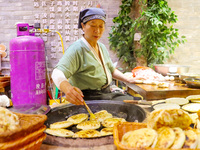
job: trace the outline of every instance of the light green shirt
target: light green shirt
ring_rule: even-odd
[[[107,83],[108,80],[106,74],[102,65],[96,58],[93,53],[88,46],[84,43],[82,39],[79,39],[70,46],[65,52],[65,53],[56,66],[56,68],[57,68],[62,71],[69,80],[69,81],[72,85],[77,87],[83,90],[89,89],[94,90],[99,90],[104,86],[110,83]],[[109,56],[109,54],[106,48],[102,43],[98,42],[104,62],[105,66],[107,70],[108,77],[110,78],[110,82],[112,79],[112,72],[113,72],[115,68]]]

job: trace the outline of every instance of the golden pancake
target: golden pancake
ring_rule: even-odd
[[[3,132],[7,130],[14,130],[18,128],[20,121],[19,122],[19,117],[15,114],[9,110],[3,107],[0,107],[0,132]]]
[[[69,117],[67,120],[68,121],[73,123],[74,124],[78,124],[82,122],[87,120],[88,119],[88,115],[83,113],[79,114],[77,114]]]
[[[100,133],[101,133],[102,136],[113,135],[113,127],[108,127],[110,128],[105,128],[101,129]]]
[[[51,135],[62,137],[72,137],[74,134],[75,133],[71,131],[66,129],[53,129],[47,128],[45,132]]]
[[[186,111],[195,113],[196,112],[199,110],[200,110],[200,103],[190,103],[185,105],[184,106],[183,104],[182,109]]]
[[[98,131],[93,129],[90,129],[86,130],[82,130],[78,132],[76,132],[73,136],[73,138],[91,138],[100,137],[101,135],[102,134]]]
[[[194,124],[196,123],[196,119],[198,119],[198,114],[196,113],[192,113],[188,115],[191,117],[193,125]]]
[[[192,120],[188,113],[183,110],[179,109],[163,109],[165,110],[155,111],[151,112],[148,118],[147,127],[149,127],[157,130],[159,128],[164,126],[173,127],[179,127],[183,129],[185,129],[189,127],[192,122]]]
[[[157,104],[153,106],[154,110],[163,109],[179,109],[180,107],[180,105],[173,103],[160,103],[162,104]]]
[[[102,125],[105,127],[114,127],[114,123],[115,124],[119,122],[125,122],[127,121],[123,118],[109,118],[105,119],[102,123]]]
[[[90,121],[86,121],[79,123],[76,127],[79,129],[85,130],[92,129],[96,129],[100,128],[101,125],[99,121],[95,120],[88,120]]]
[[[198,140],[197,144],[198,143],[196,148],[200,149],[200,129],[195,129],[193,130],[197,135],[197,142]]]
[[[140,128],[142,129],[138,129],[133,131],[129,131],[125,133],[122,137],[121,144],[131,147],[141,148],[145,148],[150,147],[153,143],[155,139],[156,141],[157,136],[157,132],[153,129],[149,128]]]
[[[189,101],[189,100],[185,98],[173,97],[175,98],[167,98],[165,102],[167,103],[171,103],[180,105],[184,105],[190,102]]]
[[[73,123],[69,121],[63,121],[59,122],[56,122],[52,124],[50,124],[50,128],[52,128],[57,129],[55,128],[59,129],[58,128],[62,129],[63,128],[67,128],[73,125]]]
[[[184,144],[182,148],[193,148],[193,149],[197,147],[198,143],[197,134],[192,130],[186,130],[184,131],[185,133],[186,138]]]
[[[101,122],[106,119],[108,118],[112,118],[113,117],[111,113],[109,113],[105,110],[102,110],[93,114],[96,116],[97,120]]]
[[[173,145],[172,144],[171,149],[178,149],[182,148],[183,145],[185,141],[185,137],[186,139],[184,131],[180,128],[178,127],[174,127],[176,128],[172,128],[175,134],[175,139]]]
[[[169,148],[173,143],[175,139],[175,134],[172,128],[168,127],[162,127],[157,130],[158,135],[157,142],[155,146],[155,148]]]
[[[191,96],[187,96],[186,99],[190,101],[191,100],[200,100],[200,95],[189,95]]]

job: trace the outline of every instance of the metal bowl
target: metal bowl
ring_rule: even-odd
[[[186,83],[188,87],[195,88],[200,88],[200,78],[190,77],[192,78],[187,78],[183,79]]]
[[[200,74],[192,73],[182,73],[184,74],[179,74],[179,79],[182,83],[186,83],[184,80],[184,79],[189,78],[193,78],[191,77],[196,78],[200,78]]]
[[[183,65],[167,64],[156,64],[154,65],[155,69],[156,72],[161,74],[165,76],[169,73],[173,74],[178,73],[178,74],[187,73],[189,70],[190,66]]]

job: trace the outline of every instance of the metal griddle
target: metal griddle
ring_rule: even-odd
[[[129,104],[122,101],[104,100],[93,100],[91,101],[86,101],[86,102],[92,111],[93,113],[97,112],[101,110],[106,110],[110,113],[115,117],[120,117],[126,119],[126,121],[131,122],[141,122],[146,118],[146,114],[144,110],[140,107],[134,104]],[[44,143],[54,145],[72,147],[83,147],[98,146],[98,144],[103,145],[109,144],[113,143],[113,136],[108,136],[96,138],[87,139],[83,139],[77,138],[78,139],[68,138],[58,137],[50,135],[47,134],[47,137]],[[80,105],[67,104],[62,106],[51,109],[51,110],[47,115],[48,118],[45,124],[48,128],[52,123],[65,120],[69,117],[73,115],[81,113],[85,113],[88,114],[87,110],[86,110],[85,106],[81,105]]]

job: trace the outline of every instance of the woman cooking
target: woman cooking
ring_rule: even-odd
[[[115,68],[109,56],[109,54],[106,48],[103,44],[98,41],[102,36],[104,32],[105,28],[105,24],[106,16],[105,12],[100,8],[89,8],[80,12],[78,28],[80,28],[84,31],[83,37],[76,41],[68,48],[63,56],[53,71],[52,78],[55,84],[59,89],[65,93],[67,101],[76,105],[83,105],[83,100],[115,100],[134,99],[134,97],[125,94],[119,93],[112,93],[109,86],[113,78],[123,81],[123,82],[134,83],[134,78],[129,78]]]

